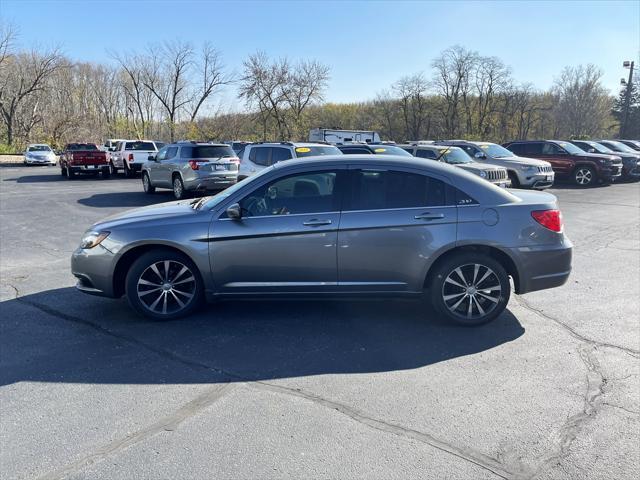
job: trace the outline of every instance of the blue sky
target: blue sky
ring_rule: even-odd
[[[362,1],[358,2],[320,1],[173,1],[131,0],[127,1],[23,0],[0,0],[0,18],[18,25],[21,45],[59,45],[67,55],[78,61],[111,61],[107,50],[124,51],[142,49],[149,43],[177,38],[197,44],[208,39],[220,50],[229,69],[240,72],[243,58],[259,49],[274,57],[314,58],[331,66],[331,82],[325,98],[330,101],[358,101],[370,99],[404,75],[422,71],[430,75],[430,62],[440,51],[454,44],[466,46],[484,55],[497,56],[510,66],[516,81],[533,83],[537,88],[548,88],[564,65],[594,63],[604,70],[604,86],[617,92],[620,78],[628,73],[620,67],[624,59],[637,60],[640,54],[640,0],[595,2],[581,1],[558,2],[536,1],[485,2],[451,1]],[[234,102],[233,88],[224,93],[225,102]]]

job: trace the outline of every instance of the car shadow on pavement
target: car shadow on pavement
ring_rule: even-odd
[[[524,328],[508,310],[492,323],[476,328],[457,327],[429,317],[422,302],[393,300],[375,301],[352,300],[330,301],[247,301],[237,300],[213,304],[189,318],[167,322],[154,322],[135,316],[124,301],[87,296],[69,287],[25,296],[0,303],[0,384],[5,385],[23,381],[110,384],[176,384],[250,381],[332,374],[354,374],[415,369],[463,356],[476,354],[515,340],[524,334]]]
[[[87,206],[97,208],[122,207],[137,207],[172,201],[175,200],[171,191],[167,190],[151,194],[147,194],[142,191],[136,192],[120,192],[98,193],[85,198],[79,199],[78,203]]]
[[[79,175],[72,181],[69,180],[60,174],[60,170],[56,168],[52,169],[49,174],[37,175],[26,175],[18,177],[7,178],[3,180],[4,182],[29,183],[38,183],[59,182],[74,182],[77,180],[94,180],[97,178],[92,175]]]

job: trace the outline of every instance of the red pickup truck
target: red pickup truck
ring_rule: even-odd
[[[60,159],[61,174],[72,180],[76,174],[91,174],[96,175],[101,174],[102,178],[108,178],[110,175],[110,170],[108,153],[100,150],[96,144],[86,143],[71,143],[66,145]]]

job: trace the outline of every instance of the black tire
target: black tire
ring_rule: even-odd
[[[100,173],[102,179],[109,179],[111,175],[111,173],[110,169],[102,169]]]
[[[147,172],[143,172],[142,177],[142,181],[144,193],[151,194],[155,193],[156,188],[151,184],[150,179]]]
[[[67,175],[67,172],[65,168],[65,167],[60,166],[62,167],[60,167],[61,171],[61,175],[64,177],[68,176]]]
[[[510,297],[511,289],[508,276],[503,266],[496,259],[484,254],[471,252],[458,254],[446,259],[435,267],[429,286],[429,297],[436,312],[449,321],[465,326],[475,326],[484,324],[493,320],[501,314],[506,307]],[[462,272],[462,278],[457,272]]]
[[[115,175],[117,174],[117,170],[111,159],[109,163],[109,168],[110,174]]]
[[[70,180],[74,179],[76,174],[75,173],[67,164],[66,169],[66,174],[65,176]]]
[[[580,187],[586,188],[592,186],[596,184],[598,179],[596,173],[592,167],[586,166],[579,166],[575,168],[572,174],[572,179],[574,184]]]
[[[511,181],[511,187],[514,188],[521,188],[521,185],[518,179],[517,173],[510,171],[508,173],[509,178]]]
[[[133,172],[128,166],[127,162],[123,160],[123,166],[124,174],[126,178],[132,178],[133,176]]]
[[[174,198],[177,200],[181,200],[182,199],[187,198],[188,194],[185,189],[183,181],[179,175],[175,175],[172,181]]]
[[[170,320],[183,317],[192,313],[203,304],[204,296],[204,287],[199,271],[193,262],[186,256],[176,251],[164,249],[157,249],[146,253],[139,257],[131,266],[126,276],[125,287],[126,296],[133,309],[138,313],[146,317],[156,320]],[[179,275],[184,266],[187,270]],[[168,273],[163,267],[168,264]]]

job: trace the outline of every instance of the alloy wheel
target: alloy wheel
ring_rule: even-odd
[[[442,287],[442,298],[447,309],[454,315],[470,320],[476,320],[487,316],[495,309],[500,302],[502,288],[499,278],[494,271],[485,265],[475,263],[459,266],[452,270],[446,277]]]
[[[593,180],[593,174],[590,169],[580,169],[576,171],[575,176],[576,182],[580,185],[589,185]]]
[[[142,183],[143,181],[143,188],[145,192],[148,192],[149,190],[150,184],[149,179],[147,174],[143,174]]]
[[[185,309],[193,299],[196,293],[196,277],[189,267],[176,260],[164,260],[153,263],[145,269],[138,279],[137,284],[137,296],[143,306],[154,314],[170,315],[178,313]]]
[[[181,199],[183,196],[183,186],[182,182],[179,177],[176,177],[173,182],[173,185],[174,195],[176,199]]]

